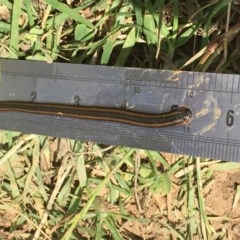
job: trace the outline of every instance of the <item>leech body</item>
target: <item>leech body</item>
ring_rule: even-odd
[[[140,112],[136,112],[127,110],[114,108],[96,107],[81,106],[73,105],[56,104],[46,103],[38,103],[15,101],[8,101],[4,102],[0,102],[0,112],[19,112],[33,114],[51,115],[56,116],[67,117],[71,118],[84,119],[105,121],[109,121],[128,124],[130,125],[146,127],[153,127],[157,128],[178,125],[184,125],[190,122],[192,117],[192,113],[190,109],[186,107],[180,107],[175,110],[163,113],[155,114],[144,113]]]

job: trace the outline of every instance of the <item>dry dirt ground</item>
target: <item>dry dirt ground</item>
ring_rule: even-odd
[[[209,221],[212,227],[213,232],[216,232],[216,239],[227,239],[236,240],[240,239],[240,202],[239,200],[233,208],[233,205],[237,187],[240,183],[240,169],[228,171],[217,171],[213,174],[211,182],[204,188],[203,193],[206,211]],[[173,231],[166,227],[166,223],[174,228],[184,231],[186,221],[184,212],[180,211],[179,204],[175,202],[181,190],[177,184],[174,184],[171,193],[166,196],[161,196],[156,194],[149,198],[145,196],[141,196],[142,204],[144,207],[144,212],[142,215],[146,218],[151,220],[151,224],[127,222],[121,228],[128,232],[129,239],[177,239]],[[141,218],[138,208],[134,199],[133,198],[131,204],[130,203],[127,210],[135,216]],[[162,154],[171,161],[177,157],[170,154]],[[194,240],[200,240],[205,238],[199,235],[194,237]],[[200,221],[199,215],[196,211],[196,221]],[[224,238],[220,238],[221,234]]]

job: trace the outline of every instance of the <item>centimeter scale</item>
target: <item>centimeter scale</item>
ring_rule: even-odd
[[[188,106],[192,112],[192,121],[186,125],[174,126],[159,128],[151,128],[107,121],[88,120],[50,115],[32,114],[21,112],[0,112],[0,129],[10,130],[83,140],[99,142],[105,144],[110,144],[152,149],[180,154],[184,154],[230,161],[240,161],[240,75],[175,71],[100,66],[58,63],[49,64],[42,62],[0,59],[0,101],[22,101],[27,102],[65,104],[84,106],[91,106],[115,108],[125,108],[133,111],[149,113],[156,113],[167,112],[178,106]]]

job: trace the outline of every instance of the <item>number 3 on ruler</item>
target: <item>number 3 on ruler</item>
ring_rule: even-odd
[[[234,116],[233,118],[234,111],[233,110],[229,110],[227,111],[226,120],[226,125],[229,126],[233,126],[234,120]]]

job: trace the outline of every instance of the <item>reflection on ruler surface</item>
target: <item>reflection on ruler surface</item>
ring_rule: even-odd
[[[239,153],[240,143],[240,75],[173,71],[98,66],[58,63],[49,64],[41,62],[14,60],[1,60],[0,101],[26,101],[59,103],[121,108],[124,104],[127,109],[145,112],[167,112],[175,105],[185,105],[190,107],[193,112],[193,120],[189,125],[164,128],[148,128],[131,126],[123,124],[90,120],[79,120],[55,116],[31,115],[24,113],[16,113],[10,112],[0,113],[0,128],[55,136],[94,141],[109,144],[123,145],[205,157],[233,161],[240,161]]]

